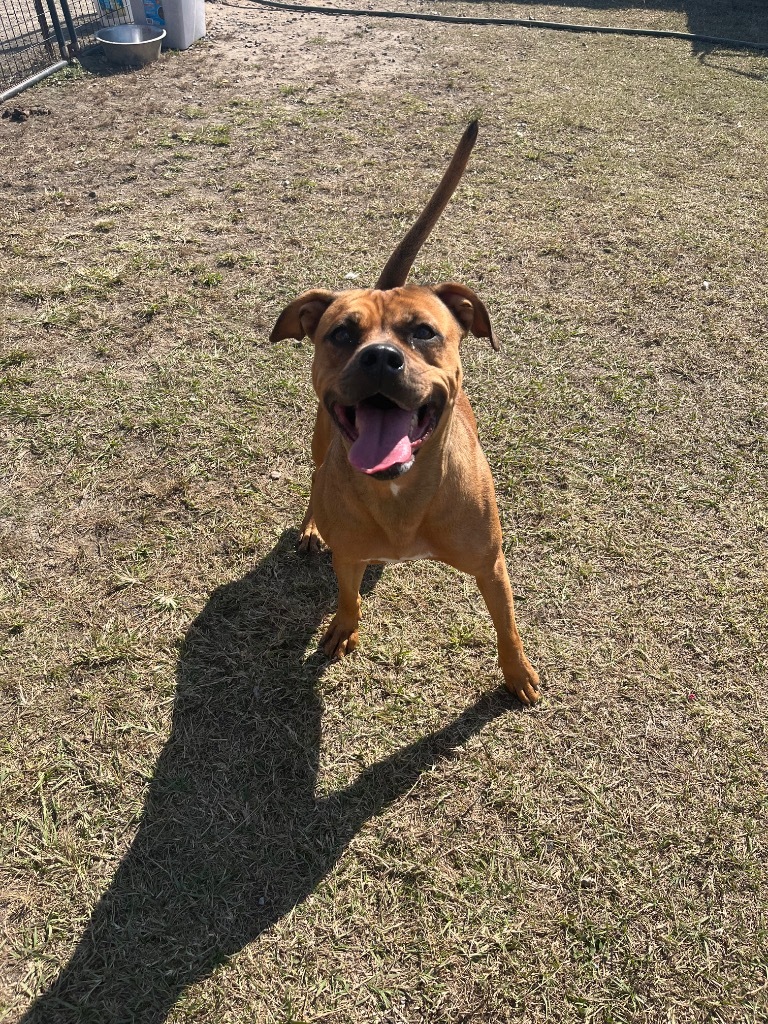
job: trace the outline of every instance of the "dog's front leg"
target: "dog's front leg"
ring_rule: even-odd
[[[328,658],[340,658],[355,649],[358,642],[358,626],[361,616],[361,600],[359,591],[366,566],[365,562],[353,562],[345,561],[334,552],[333,557],[333,564],[338,583],[339,597],[337,610],[321,641],[321,645]]]
[[[515,621],[513,595],[503,554],[499,551],[491,569],[476,576],[479,588],[489,610],[497,634],[499,663],[508,689],[512,692],[525,704],[531,704],[539,699],[539,677],[525,655]]]

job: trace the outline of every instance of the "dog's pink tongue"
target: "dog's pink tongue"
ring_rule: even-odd
[[[373,474],[389,468],[395,464],[409,462],[412,456],[412,449],[408,433],[413,413],[399,408],[382,409],[366,406],[358,406],[356,413],[356,426],[358,437],[349,451],[349,461],[357,469],[368,474]]]

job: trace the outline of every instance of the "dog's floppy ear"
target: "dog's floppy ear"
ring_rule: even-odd
[[[270,335],[270,341],[275,342],[290,338],[300,340],[306,336],[312,336],[324,312],[337,297],[336,293],[320,289],[314,289],[304,293],[288,305],[281,313]]]
[[[486,307],[476,294],[469,288],[461,284],[453,282],[446,282],[431,289],[450,310],[465,330],[480,338],[487,338],[495,351],[499,350],[500,346],[494,335]]]

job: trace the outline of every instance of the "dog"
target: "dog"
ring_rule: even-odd
[[[507,688],[528,706],[539,699],[539,677],[525,655],[516,624],[491,471],[479,443],[475,418],[462,387],[460,342],[470,332],[498,349],[485,305],[469,287],[451,281],[431,287],[406,284],[415,257],[457,187],[477,138],[478,126],[474,120],[467,128],[433,196],[387,262],[374,288],[334,292],[315,288],[299,296],[282,311],[271,334],[272,341],[309,336],[315,346],[311,377],[319,401],[312,443],[314,470],[309,507],[300,529],[299,551],[314,552],[324,543],[330,548],[339,591],[337,610],[320,643],[328,658],[339,659],[357,647],[361,605],[359,590],[366,565],[435,558],[475,577],[497,632],[499,662]]]

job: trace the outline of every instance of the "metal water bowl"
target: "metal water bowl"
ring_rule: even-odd
[[[160,54],[162,42],[166,35],[165,29],[147,25],[127,25],[127,24],[98,29],[95,34],[95,38],[101,45],[106,57],[110,62],[126,66],[143,66],[156,60]]]

